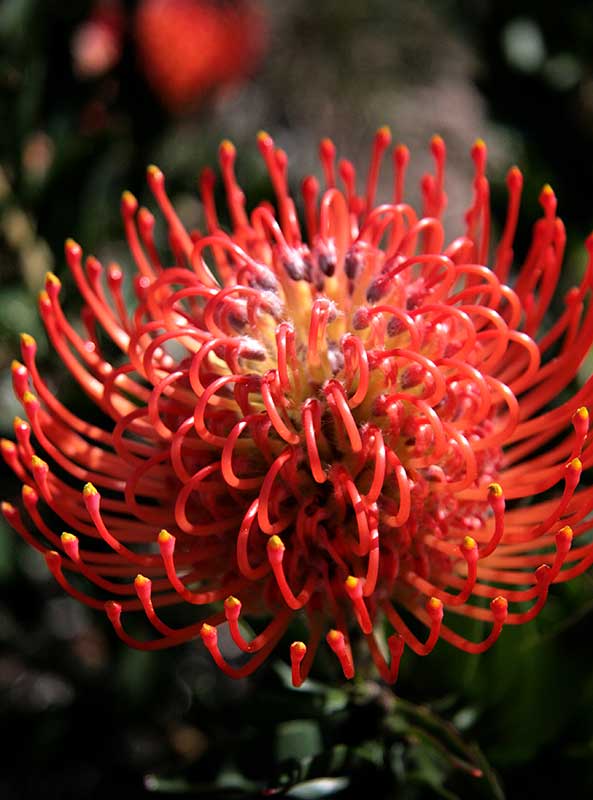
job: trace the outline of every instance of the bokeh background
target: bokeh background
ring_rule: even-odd
[[[449,238],[460,233],[471,194],[471,145],[478,136],[488,141],[495,225],[501,222],[505,203],[504,174],[510,163],[520,164],[526,179],[518,251],[526,248],[542,184],[553,184],[568,231],[568,253],[562,287],[567,289],[584,268],[583,240],[593,227],[593,16],[590,2],[541,3],[536,0],[246,0],[2,0],[0,14],[0,430],[10,438],[13,416],[21,412],[10,392],[10,368],[22,329],[37,337],[43,363],[63,399],[85,414],[84,398],[65,380],[49,349],[36,313],[36,297],[48,269],[64,278],[66,305],[77,308],[62,257],[64,238],[73,236],[101,259],[128,263],[119,216],[119,196],[126,187],[145,200],[144,169],[152,161],[162,168],[182,216],[193,228],[203,223],[195,182],[202,167],[215,162],[219,140],[230,137],[239,150],[238,176],[252,200],[272,195],[255,144],[256,131],[266,128],[288,153],[294,186],[310,170],[318,174],[317,141],[329,135],[361,171],[366,169],[371,136],[384,123],[412,150],[411,187],[429,163],[428,140],[437,131],[448,143]],[[507,630],[495,648],[482,657],[466,656],[442,642],[430,658],[405,657],[396,693],[364,679],[353,689],[344,687],[331,663],[322,661],[302,691],[289,689],[285,666],[274,661],[248,681],[233,683],[217,673],[198,643],[151,655],[126,650],[105,619],[65,598],[48,574],[42,559],[1,523],[0,540],[0,796],[5,800],[58,798],[157,797],[255,798],[276,795],[291,797],[456,798],[548,798],[564,785],[578,798],[593,794],[593,582],[590,575],[555,590],[544,613],[527,628]],[[18,487],[2,467],[2,497],[14,500]]]

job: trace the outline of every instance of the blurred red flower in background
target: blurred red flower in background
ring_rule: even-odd
[[[125,28],[125,15],[119,0],[98,0],[88,18],[75,29],[71,41],[71,49],[74,71],[82,79],[99,77],[114,67],[119,61],[122,54],[123,36]]]
[[[589,516],[593,508],[593,488],[581,484],[581,472],[593,462],[587,405],[593,398],[593,377],[574,393],[568,391],[593,342],[593,236],[586,241],[590,259],[580,284],[567,292],[560,315],[544,327],[561,271],[566,239],[550,186],[539,196],[543,210],[525,261],[509,285],[522,184],[517,167],[508,172],[509,209],[500,240],[491,256],[489,192],[484,142],[474,145],[475,180],[464,233],[447,244],[441,218],[445,205],[445,144],[433,137],[434,173],[423,176],[421,215],[403,200],[408,150],[402,145],[393,150],[394,186],[391,202],[374,205],[379,169],[392,137],[385,127],[376,133],[365,187],[360,195],[353,165],[345,159],[336,164],[334,144],[325,139],[319,147],[326,189],[312,176],[302,182],[305,236],[288,189],[286,155],[265,132],[257,140],[275,191],[277,208],[263,201],[249,214],[234,173],[235,149],[229,141],[220,145],[220,162],[232,230],[221,229],[214,200],[215,173],[206,169],[199,180],[208,233],[186,231],[167,196],[163,172],[150,166],[147,179],[168,227],[172,259],[163,260],[153,238],[155,218],[126,191],[121,201],[124,226],[136,268],[134,309],[125,306],[121,268],[102,265],[70,239],[66,245],[67,262],[83,299],[84,336],[65,316],[59,301],[60,281],[50,273],[39,301],[41,314],[56,354],[110,423],[88,422],[72,414],[52,392],[36,367],[34,339],[22,335],[23,363],[13,362],[13,385],[29,420],[15,419],[15,443],[3,439],[2,455],[21,481],[28,524],[14,505],[3,503],[4,516],[25,540],[44,553],[50,569],[65,590],[91,607],[104,608],[120,637],[128,644],[151,651],[200,636],[220,668],[237,678],[250,673],[271,653],[297,614],[307,622],[310,640],[290,646],[293,683],[304,681],[323,634],[348,678],[355,674],[350,635],[357,629],[384,680],[395,681],[404,647],[426,656],[441,637],[466,652],[481,653],[495,642],[505,624],[526,624],[543,608],[551,584],[579,575],[593,563]],[[210,608],[208,617],[178,629],[161,619],[161,609],[181,602]],[[143,609],[160,637],[141,642],[123,628],[122,612]],[[489,622],[489,633],[477,643],[449,626],[456,616]],[[255,638],[245,638],[241,611],[268,624]],[[217,630],[227,622],[236,652],[219,647]],[[375,635],[384,623],[391,628],[388,660]],[[82,591],[81,578],[107,593],[107,603]],[[70,530],[59,537],[54,531],[56,514]]]
[[[149,83],[165,107],[174,112],[189,110],[207,94],[241,82],[254,70],[263,55],[266,41],[266,29],[264,16],[258,4],[250,0],[220,3],[215,0],[141,0],[136,11],[134,31],[141,67]]]

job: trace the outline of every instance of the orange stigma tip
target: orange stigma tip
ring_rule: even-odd
[[[429,612],[437,613],[442,611],[443,605],[442,601],[435,597],[431,597],[427,603],[427,609]]]
[[[382,138],[388,144],[391,140],[392,135],[390,127],[386,125],[379,127],[376,132],[376,136]]]
[[[92,483],[88,482],[83,488],[83,495],[86,497],[90,497],[99,494],[96,488],[95,487]]]
[[[577,471],[581,471],[583,467],[582,462],[580,458],[577,457],[568,462],[567,467],[572,470]]]
[[[558,531],[557,536],[562,536],[562,537],[571,541],[573,537],[573,529],[569,526],[568,525],[563,527]]]
[[[230,154],[233,154],[237,151],[234,145],[229,139],[225,139],[221,141],[219,147],[220,151],[223,151]]]
[[[138,201],[136,197],[129,190],[125,190],[121,196],[121,201],[124,212],[127,212],[131,214],[135,212],[138,207]]]
[[[576,414],[577,415],[586,421],[589,417],[589,413],[587,407],[583,406],[577,409]]]
[[[158,177],[162,175],[162,172],[159,167],[153,164],[152,164],[147,167],[147,174],[151,177]]]
[[[476,541],[472,536],[467,536],[463,538],[462,547],[463,550],[472,550],[477,547]]]
[[[553,195],[554,191],[551,185],[549,184],[545,184],[542,189],[542,194],[547,195]]]
[[[343,633],[335,629],[331,629],[328,633],[326,638],[329,643],[339,644],[344,638]]]
[[[231,609],[236,608],[241,606],[241,602],[235,597],[234,596],[230,596],[225,599],[224,603],[225,607]]]
[[[8,451],[12,451],[16,450],[16,448],[15,444],[11,441],[7,439],[2,439],[0,442],[0,446],[3,450]]]
[[[21,333],[20,336],[21,343],[25,346],[34,346],[36,343],[34,337],[27,333]]]
[[[217,639],[217,632],[216,627],[212,626],[205,622],[200,629],[200,635],[203,640],[207,640],[214,641]]]
[[[496,619],[505,619],[508,611],[508,603],[507,599],[501,596],[497,596],[490,602],[490,607]]]
[[[159,533],[157,539],[160,544],[165,544],[169,542],[175,538],[166,530],[162,529]]]
[[[257,135],[257,142],[261,145],[265,147],[269,147],[273,146],[273,140],[269,133],[263,130],[260,130]]]
[[[27,403],[36,402],[37,398],[35,394],[28,390],[26,391],[25,391],[22,397],[23,402]]]
[[[274,550],[284,550],[285,546],[281,538],[276,535],[272,535],[268,542],[268,548]]]
[[[481,149],[487,146],[483,139],[479,137],[474,142],[473,147]]]
[[[36,495],[36,493],[34,489],[30,486],[26,484],[22,486],[22,492],[23,496],[32,496]]]
[[[45,469],[49,468],[47,464],[44,460],[34,454],[31,458],[31,464],[33,468]]]
[[[145,586],[152,582],[147,577],[141,574],[139,574],[134,578],[134,583],[138,586]]]
[[[54,285],[60,288],[61,284],[60,280],[52,271],[48,271],[45,276],[45,283]]]
[[[300,641],[296,641],[291,644],[291,655],[294,657],[299,659],[304,657],[305,653],[306,655],[307,648],[304,642]]]
[[[496,497],[500,497],[503,495],[503,491],[501,485],[497,483],[491,483],[488,487],[488,491],[491,496]]]
[[[510,190],[520,190],[522,186],[523,180],[523,176],[521,171],[517,166],[513,166],[508,170],[506,179],[507,185]]]
[[[14,371],[18,371],[25,368],[23,364],[17,360],[15,358],[11,363],[11,369],[14,373]]]
[[[63,532],[60,537],[62,543],[66,544],[75,543],[79,541],[77,537],[73,534],[68,532]]]
[[[348,577],[345,582],[346,588],[352,590],[356,589],[358,586],[359,582],[359,578],[358,578],[354,576],[348,576]]]
[[[120,615],[121,617],[122,608],[120,604],[114,601],[107,601],[104,606],[105,611],[108,617],[112,621],[119,621]]]
[[[69,249],[73,249],[75,248],[80,249],[80,245],[72,238],[70,237],[65,240],[65,247]]]

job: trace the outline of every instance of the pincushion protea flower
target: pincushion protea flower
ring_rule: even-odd
[[[408,152],[402,145],[393,150],[394,192],[391,202],[374,205],[379,169],[391,138],[385,127],[375,135],[366,187],[359,195],[353,165],[345,159],[335,164],[335,148],[328,139],[320,144],[325,190],[313,176],[302,181],[305,235],[288,188],[286,155],[265,132],[257,140],[275,192],[277,209],[263,201],[249,213],[234,173],[235,149],[228,140],[220,145],[220,162],[232,232],[222,229],[214,202],[214,172],[203,171],[200,186],[208,233],[186,232],[168,197],[162,171],[149,166],[148,183],[167,225],[173,263],[164,264],[153,239],[154,216],[125,191],[121,207],[128,244],[136,266],[136,308],[128,309],[122,295],[123,271],[114,263],[106,269],[71,240],[66,243],[66,260],[84,302],[80,326],[73,327],[60,307],[60,281],[48,274],[39,309],[55,352],[110,424],[84,421],[65,408],[37,370],[35,340],[22,335],[22,363],[13,362],[14,387],[29,420],[15,419],[15,442],[2,441],[2,453],[20,480],[27,523],[14,505],[2,505],[10,525],[45,555],[50,571],[67,592],[93,608],[104,608],[119,636],[131,646],[151,651],[200,637],[222,671],[245,677],[268,657],[297,615],[308,622],[309,639],[289,647],[294,685],[304,681],[323,636],[349,679],[356,671],[349,637],[364,638],[382,679],[395,681],[404,647],[426,656],[441,637],[466,652],[482,653],[496,641],[504,625],[528,623],[544,606],[550,585],[582,573],[593,561],[593,544],[588,539],[593,488],[580,486],[581,472],[593,459],[586,406],[593,393],[593,377],[572,395],[566,393],[593,339],[593,236],[587,242],[589,261],[582,282],[566,294],[563,312],[542,330],[560,275],[565,239],[553,191],[547,185],[539,196],[543,211],[525,261],[508,287],[523,177],[515,166],[508,172],[508,213],[491,265],[489,193],[484,142],[474,145],[475,181],[464,233],[447,245],[443,228],[445,145],[438,135],[430,143],[436,167],[422,180],[422,215],[402,200]],[[162,609],[181,602],[207,608],[194,623],[176,629],[162,619]],[[142,608],[157,634],[140,641],[125,631],[124,616]],[[471,642],[454,629],[459,616],[487,622],[485,639]],[[242,657],[225,655],[218,646],[218,627],[225,622]],[[242,613],[261,631],[250,640],[241,624]],[[375,636],[382,625],[390,630],[386,653]],[[68,531],[58,536],[49,520],[59,516]],[[80,579],[90,581],[101,592],[86,593]]]

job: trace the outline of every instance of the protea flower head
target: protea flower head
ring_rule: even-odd
[[[60,402],[37,369],[35,340],[22,335],[22,363],[13,362],[14,387],[28,420],[15,419],[15,443],[4,439],[1,452],[21,482],[26,519],[14,505],[3,503],[4,515],[22,537],[44,553],[50,570],[65,590],[90,607],[105,609],[119,637],[132,646],[152,651],[200,637],[219,667],[230,676],[246,676],[265,660],[299,616],[309,635],[289,648],[294,684],[304,681],[320,643],[332,649],[348,679],[355,673],[351,636],[365,641],[382,678],[395,681],[404,647],[426,656],[441,637],[464,652],[481,653],[493,644],[505,626],[532,621],[546,601],[550,585],[582,573],[593,561],[593,545],[588,539],[593,488],[580,485],[581,472],[593,459],[587,407],[593,393],[592,377],[576,393],[567,392],[593,339],[593,237],[587,239],[588,264],[580,284],[569,291],[555,320],[547,317],[561,271],[565,238],[552,189],[546,185],[539,196],[542,209],[526,259],[509,282],[523,177],[515,166],[508,173],[508,212],[497,246],[491,248],[486,146],[478,140],[472,150],[476,176],[464,233],[447,244],[443,228],[445,145],[438,135],[431,142],[435,172],[423,178],[421,214],[403,200],[408,149],[400,145],[393,150],[394,188],[391,201],[374,205],[379,169],[392,137],[386,127],[375,135],[366,185],[360,194],[353,164],[335,159],[335,146],[327,139],[319,147],[325,188],[311,175],[302,182],[303,226],[288,186],[287,157],[266,132],[257,136],[275,194],[276,206],[262,201],[250,213],[234,172],[235,148],[228,140],[220,144],[220,161],[231,231],[222,228],[214,201],[215,173],[205,169],[199,183],[208,232],[187,232],[167,196],[163,172],[151,165],[147,180],[167,226],[172,257],[165,264],[153,237],[155,218],[126,191],[120,207],[134,267],[135,308],[129,308],[123,298],[124,270],[112,263],[106,269],[69,239],[65,257],[84,303],[79,326],[71,324],[60,305],[60,280],[50,274],[40,298],[40,312],[56,355],[101,412],[101,422],[82,420]],[[167,607],[178,602],[197,606],[195,622],[177,629],[162,619]],[[129,612],[143,610],[155,631],[144,640],[133,638],[124,625]],[[486,633],[481,641],[467,640],[455,624],[462,617],[485,621]],[[218,641],[219,625],[226,625],[236,646],[232,660]],[[389,654],[375,636],[386,627]],[[67,532],[59,534],[49,520],[58,516]],[[247,637],[242,615],[260,632]]]

